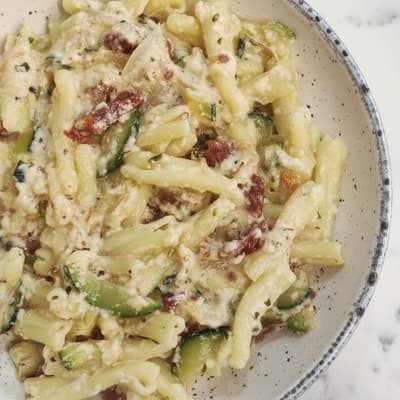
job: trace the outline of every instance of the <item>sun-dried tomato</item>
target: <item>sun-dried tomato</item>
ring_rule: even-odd
[[[232,155],[232,150],[231,146],[227,143],[223,141],[219,140],[208,140],[205,144],[208,148],[202,152],[201,155],[206,161],[208,166],[214,168],[218,164],[222,163],[231,153]]]
[[[276,319],[278,320],[271,321],[263,326],[261,332],[256,335],[253,339],[255,343],[260,343],[264,341],[268,335],[269,335],[280,330],[284,327],[284,320],[282,319]]]
[[[224,54],[220,54],[218,57],[219,62],[222,63],[228,63],[230,59],[228,55]]]
[[[167,39],[166,42],[167,49],[170,57],[173,61],[176,57],[176,56],[174,48],[171,40],[169,39]]]
[[[68,131],[64,131],[64,133],[67,137],[76,142],[82,144],[87,144],[92,143],[92,139],[91,136],[84,136],[77,130],[73,128],[74,129],[72,129]]]
[[[128,54],[132,54],[137,47],[139,43],[137,42],[131,42],[126,38],[119,33],[109,33],[104,36],[103,41],[103,46],[112,51],[117,53]]]
[[[18,133],[14,132],[9,132],[5,129],[1,123],[0,124],[0,141],[3,142],[13,141],[17,139],[18,135]]]
[[[25,244],[24,251],[26,256],[32,256],[34,255],[36,250],[40,248],[40,242],[37,238],[33,237],[29,237],[25,242]]]
[[[265,189],[265,185],[261,177],[255,174],[253,174],[251,178],[252,183],[248,195],[249,202],[248,209],[253,216],[257,217],[261,217],[263,213],[264,199]]]
[[[66,136],[79,143],[89,143],[92,141],[89,135],[102,135],[108,128],[114,124],[124,115],[129,113],[138,108],[143,104],[144,100],[142,95],[135,91],[131,90],[122,92],[108,104],[88,114],[77,121],[72,129],[64,132]]]
[[[104,103],[108,103],[112,100],[112,96],[116,93],[116,88],[112,86],[106,84],[102,81],[101,81],[94,86],[87,89],[87,92],[90,96],[94,104],[97,105],[104,102]]]
[[[108,389],[102,393],[103,400],[126,400],[127,398],[126,394],[120,391],[115,387],[113,387]]]
[[[148,204],[149,210],[150,211],[148,216],[147,217],[143,222],[146,224],[156,221],[166,216],[167,214],[163,211],[158,206],[154,206],[150,204]]]
[[[186,338],[194,335],[201,329],[199,325],[195,322],[188,320],[190,321],[186,322],[186,326],[184,331],[181,335],[181,339],[183,340],[186,339]]]
[[[173,293],[163,293],[162,295],[163,311],[169,312],[170,313],[174,313],[181,300],[180,297]]]
[[[235,241],[236,245],[232,250],[226,251],[226,245],[222,250],[219,255],[223,258],[234,258],[244,254],[247,255],[251,254],[260,249],[261,249],[265,242],[263,235],[266,229],[265,223],[264,222],[260,224],[254,224],[240,234],[239,238]]]

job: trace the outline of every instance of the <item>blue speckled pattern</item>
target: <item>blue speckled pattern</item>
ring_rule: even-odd
[[[378,157],[378,163],[380,175],[380,228],[377,236],[375,249],[367,280],[354,304],[340,333],[317,364],[305,374],[303,378],[278,400],[294,400],[299,398],[315,381],[318,377],[334,360],[354,332],[373,295],[378,276],[382,269],[388,242],[390,228],[392,199],[391,172],[389,156],[384,130],[374,99],[367,83],[355,61],[345,46],[326,21],[304,0],[288,0],[295,8],[305,16],[323,36],[336,53],[346,67],[358,91],[369,117],[370,122],[375,140]]]

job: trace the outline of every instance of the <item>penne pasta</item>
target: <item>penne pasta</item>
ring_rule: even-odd
[[[339,267],[345,264],[342,245],[332,238],[346,154],[344,142],[321,135],[302,103],[292,48],[296,34],[277,20],[247,21],[233,14],[226,0],[62,0],[63,15],[48,18],[48,29],[42,36],[25,27],[7,38],[0,61],[0,272],[0,334],[9,332],[13,340],[9,353],[29,399],[83,400],[96,397],[147,400],[190,400],[192,385],[199,376],[221,376],[223,367],[244,368],[250,356],[253,339],[261,337],[272,326],[302,334],[316,327],[310,275],[311,267]]]

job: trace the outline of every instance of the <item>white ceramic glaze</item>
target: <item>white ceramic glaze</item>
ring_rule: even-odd
[[[304,104],[310,107],[315,122],[324,132],[334,136],[342,136],[350,150],[341,199],[336,238],[343,243],[346,266],[338,271],[329,271],[322,276],[317,270],[314,287],[317,291],[316,303],[319,314],[319,326],[315,331],[303,337],[286,334],[280,334],[255,347],[247,369],[243,371],[226,371],[221,378],[202,380],[195,389],[196,399],[208,399],[210,395],[215,399],[250,399],[255,400],[296,399],[332,360],[351,334],[369,301],[385,253],[390,213],[390,181],[388,160],[381,126],[367,85],[340,41],[321,18],[301,0],[292,1],[272,0],[233,0],[233,8],[244,18],[278,18],[295,30],[298,38],[294,52],[301,78],[301,85]],[[1,0],[0,11],[0,36],[26,22],[37,29],[42,27],[46,15],[57,10],[56,0],[31,0],[28,6],[26,0],[14,0],[10,2]],[[0,354],[0,400],[21,400],[23,395],[4,354]]]

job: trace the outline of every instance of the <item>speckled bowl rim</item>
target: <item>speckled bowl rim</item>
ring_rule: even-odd
[[[379,190],[380,194],[380,213],[379,217],[380,225],[372,262],[369,267],[366,281],[347,316],[345,324],[339,334],[319,360],[303,377],[300,381],[279,398],[279,400],[294,400],[299,398],[317,379],[329,366],[335,359],[353,334],[370,302],[375,289],[376,283],[382,270],[388,244],[391,218],[392,202],[392,184],[389,152],[382,122],[373,96],[360,69],[344,44],[330,26],[319,14],[316,10],[303,0],[287,0],[289,4],[309,20],[312,24],[322,35],[325,40],[331,47],[346,68],[359,92],[360,97],[368,114],[375,140],[378,158],[378,166],[380,178]]]

